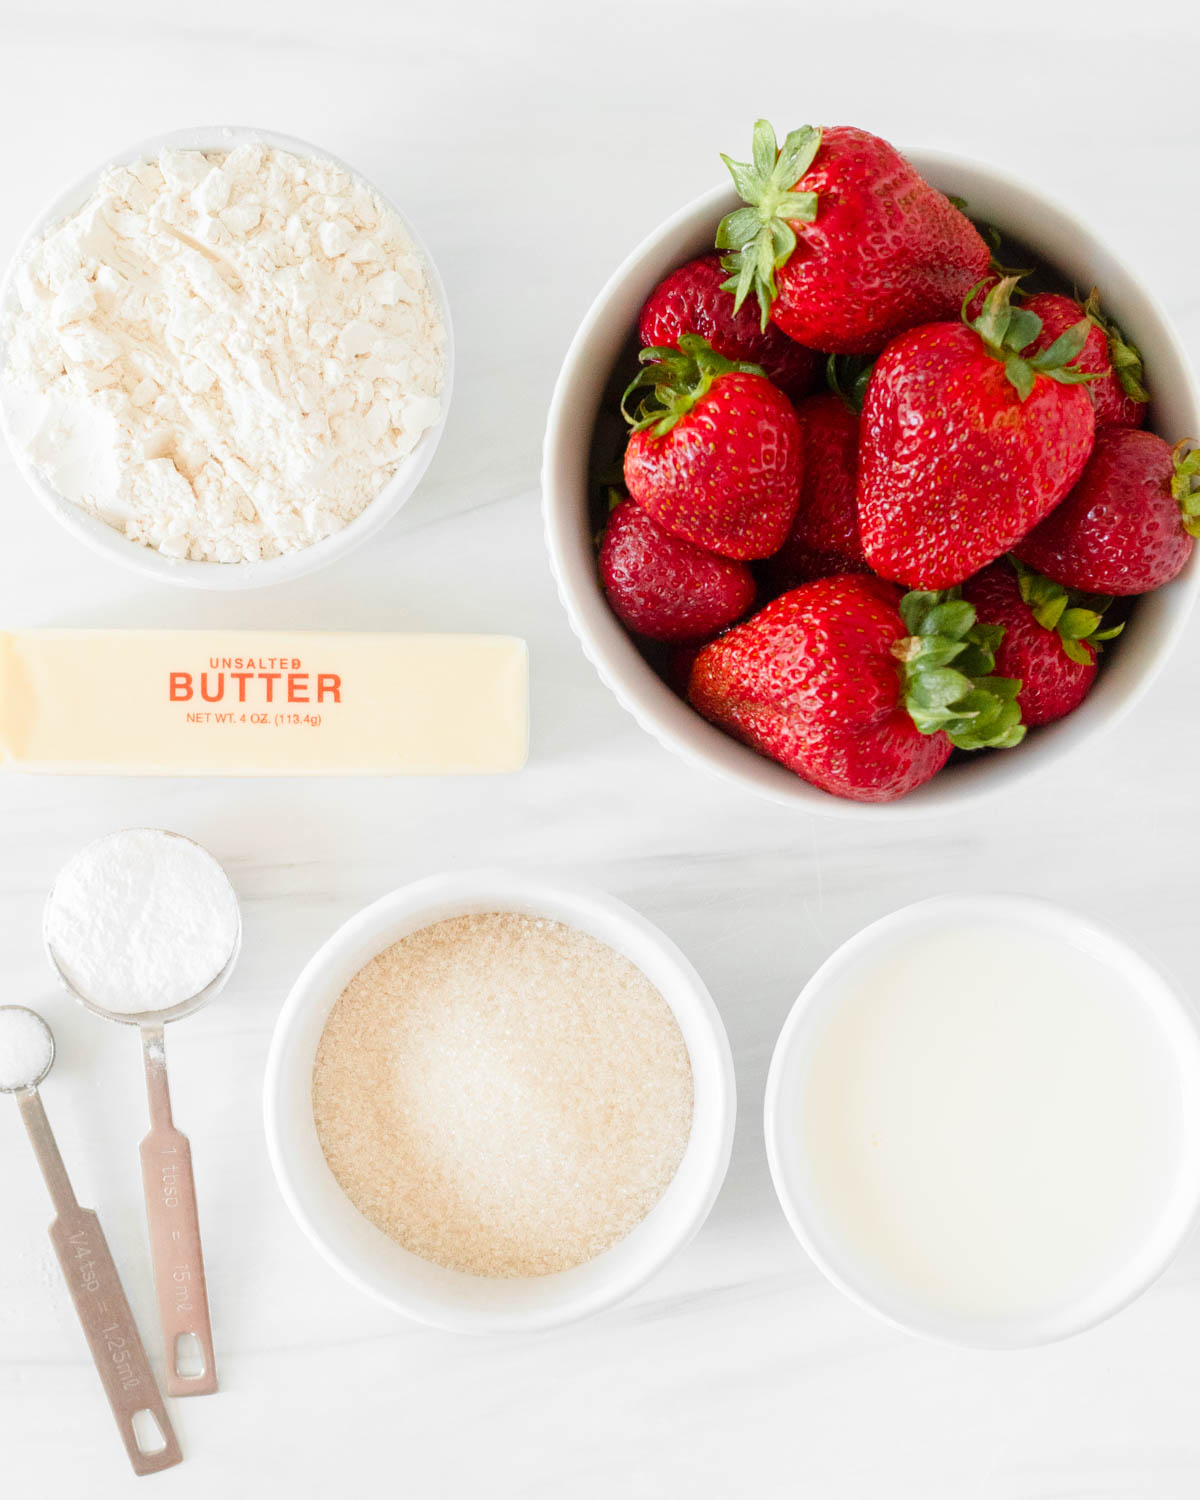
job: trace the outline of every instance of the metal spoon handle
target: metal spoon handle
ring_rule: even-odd
[[[190,1148],[187,1137],[173,1125],[162,1027],[142,1027],[142,1037],[151,1126],[140,1147],[149,1236],[166,1358],[166,1390],[173,1397],[215,1393],[218,1388]],[[189,1373],[189,1356],[195,1356],[200,1368]]]
[[[49,1233],[134,1472],[138,1475],[154,1473],[181,1463],[182,1455],[96,1213],[78,1205],[37,1091],[31,1090],[17,1095],[20,1111],[57,1213]]]

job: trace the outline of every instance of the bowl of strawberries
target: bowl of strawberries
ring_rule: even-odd
[[[823,813],[929,813],[990,792],[1062,757],[1125,714],[1162,666],[1184,629],[1200,580],[1191,552],[1200,528],[1200,399],[1190,367],[1162,310],[1097,236],[1043,196],[996,169],[924,150],[904,153],[861,129],[801,127],[782,142],[759,120],[748,161],[725,160],[734,182],[683,208],[634,251],[600,293],[571,344],[556,387],[545,440],[543,485],[546,538],[563,603],[587,653],[620,702],[669,749],[769,798]]]

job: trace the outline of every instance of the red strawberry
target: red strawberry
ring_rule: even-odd
[[[1098,644],[1119,634],[1121,625],[1101,631],[1103,607],[1112,600],[1074,600],[1066,589],[1018,563],[1000,559],[962,586],[962,596],[975,607],[979,621],[1004,627],[1004,634],[995,654],[996,671],[1004,676],[1022,681],[1018,699],[1022,721],[1029,726],[1043,725],[1068,714],[1083,701],[1096,675]],[[1094,601],[1100,608],[1087,607]]]
[[[783,595],[699,652],[690,677],[689,700],[705,718],[832,794],[871,803],[896,799],[933,777],[955,748],[1006,747],[1018,743],[1024,733],[1015,700],[1019,683],[990,676],[999,630],[975,624],[975,611],[961,599],[902,591],[882,580],[859,574],[820,579]]]
[[[613,509],[599,552],[599,567],[606,594],[615,613],[629,629],[650,639],[669,643],[705,641],[746,613],[754,603],[755,583],[747,564],[718,556],[663,531],[647,513],[627,499]]]
[[[1008,277],[989,293],[982,315],[973,323],[936,323],[903,334],[889,345],[874,366],[864,405],[859,463],[859,517],[866,558],[877,573],[916,588],[944,588],[960,582],[1012,547],[1067,494],[1082,470],[1092,447],[1095,417],[1080,374],[1069,364],[1082,346],[1090,325],[1082,319],[1049,349],[1034,356],[1026,348],[1041,329],[1036,315],[1008,304],[1014,281]]]
[[[776,327],[761,328],[756,310],[747,305],[735,311],[733,294],[722,285],[727,280],[718,255],[710,254],[688,262],[667,276],[652,292],[639,317],[639,341],[647,347],[677,347],[681,333],[700,334],[719,354],[730,360],[756,363],[771,380],[795,400],[808,393],[816,382],[823,361],[818,354],[795,343]]]
[[[789,534],[780,551],[767,562],[766,573],[776,592],[819,578],[839,573],[868,571],[859,534],[856,486],[860,414],[839,395],[829,391],[811,397],[796,407],[805,456],[800,502]]]
[[[1059,335],[1085,317],[1091,325],[1085,345],[1075,364],[1077,369],[1098,374],[1102,377],[1087,385],[1095,410],[1097,429],[1108,426],[1141,427],[1145,422],[1148,398],[1143,382],[1143,367],[1139,351],[1124,339],[1118,327],[1100,313],[1097,293],[1094,289],[1084,303],[1056,293],[1041,293],[1028,298],[1023,305],[1042,319],[1042,330],[1031,346],[1036,353],[1048,348]]]
[[[1122,596],[1144,593],[1166,584],[1182,570],[1200,533],[1200,495],[1195,489],[1200,468],[1200,450],[1190,451],[1190,439],[1173,448],[1154,433],[1127,428],[1107,428],[1097,434],[1094,450],[1076,486],[1062,503],[1014,549],[1021,560],[1069,588]]]
[[[716,247],[724,252],[738,308],[752,290],[760,305],[763,327],[769,316],[787,335],[807,347],[839,353],[873,353],[902,331],[922,323],[958,315],[963,300],[988,270],[989,248],[969,220],[935,189],[887,142],[854,127],[802,128],[789,134],[780,150],[771,126],[762,119],[755,124],[751,164],[723,158],[746,205],[723,218],[718,230]]]
[[[645,366],[628,388],[622,407],[632,427],[624,459],[625,482],[631,495],[667,532],[724,556],[747,559],[769,556],[783,544],[797,506],[803,466],[799,427],[790,401],[753,365],[728,362],[697,335],[683,334],[678,349],[646,349],[638,356]],[[654,389],[632,417],[625,404],[635,389],[648,385]]]

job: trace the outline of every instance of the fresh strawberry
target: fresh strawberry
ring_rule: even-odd
[[[1078,369],[1096,374],[1100,377],[1087,385],[1095,411],[1097,430],[1107,426],[1141,427],[1145,421],[1149,396],[1143,384],[1144,374],[1140,352],[1124,338],[1117,326],[1100,313],[1097,291],[1093,290],[1084,303],[1057,293],[1041,293],[1028,298],[1023,305],[1042,319],[1042,330],[1031,346],[1037,352],[1050,347],[1057,337],[1086,316],[1091,325],[1086,342],[1075,364]]]
[[[1172,447],[1154,433],[1128,428],[1106,428],[1097,434],[1094,450],[1077,484],[1064,501],[1013,550],[1022,561],[1065,586],[1086,591],[1123,596],[1149,592],[1171,581],[1186,565],[1200,531],[1200,449],[1192,449],[1191,439]]]
[[[805,457],[799,507],[785,543],[766,564],[765,573],[775,593],[815,579],[840,573],[869,571],[859,533],[856,489],[860,418],[853,401],[833,391],[812,396],[796,406]]]
[[[752,362],[793,399],[799,399],[815,386],[823,361],[820,355],[794,342],[776,327],[761,328],[756,309],[746,305],[735,311],[733,294],[723,286],[726,278],[719,255],[710,254],[688,262],[667,276],[652,292],[639,317],[639,340],[646,347],[677,347],[681,333],[700,334],[718,353],[733,361]]]
[[[1014,560],[1001,559],[963,585],[962,597],[975,607],[979,621],[1004,627],[1004,634],[994,656],[997,673],[1022,682],[1018,698],[1022,721],[1029,726],[1044,725],[1071,712],[1082,702],[1096,677],[1098,645],[1120,633],[1121,625],[1101,630],[1103,610],[1112,599],[1074,598],[1068,590]]]
[[[741,559],[761,558],[775,552],[785,540],[797,506],[803,467],[803,454],[798,423],[791,402],[755,366],[727,361],[696,334],[683,334],[679,349],[647,348],[638,355],[644,366],[627,390],[622,406],[632,427],[623,465],[628,492],[665,530],[710,551]],[[626,403],[634,391],[647,385],[653,389],[633,415]]]
[[[989,269],[989,248],[969,220],[934,188],[887,142],[854,127],[802,128],[789,134],[780,150],[771,126],[761,119],[754,127],[752,163],[739,163],[723,157],[746,205],[723,218],[715,244],[723,252],[738,309],[752,291],[759,303],[763,328],[769,318],[800,344],[827,352],[873,353],[902,331],[923,323],[958,315],[963,300]]]
[[[1040,354],[1027,351],[1042,326],[1036,315],[1008,303],[1015,281],[1007,277],[988,294],[981,316],[972,323],[937,323],[909,331],[893,341],[876,362],[866,394],[859,459],[859,516],[865,554],[874,571],[912,587],[939,589],[961,582],[1010,548],[1058,504],[1078,478],[1092,448],[1095,415],[1082,383],[1090,377],[1071,367],[1091,328],[1083,319]]]
[[[747,564],[716,555],[668,533],[634,502],[624,499],[612,512],[599,551],[599,568],[606,595],[615,613],[629,629],[649,639],[670,643],[705,641],[748,612],[755,600],[755,583]]]
[[[874,803],[898,798],[928,780],[942,767],[954,748],[1008,747],[1019,742],[1024,733],[1015,699],[1020,683],[991,676],[999,629],[977,624],[974,609],[963,600],[930,593],[903,594],[893,584],[861,574],[820,579],[787,593],[700,651],[690,675],[689,700],[704,717],[833,795]]]

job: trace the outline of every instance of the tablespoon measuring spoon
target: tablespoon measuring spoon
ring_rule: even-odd
[[[222,990],[238,958],[241,935],[240,913],[233,889],[217,861],[194,841],[164,830],[135,829],[108,836],[86,847],[62,870],[47,900],[43,934],[50,962],[69,993],[95,1015],[140,1028],[151,1126],[140,1146],[147,1224],[166,1359],[166,1391],[171,1396],[208,1395],[218,1388],[190,1144],[173,1122],[165,1050],[165,1025],[194,1013]],[[82,868],[94,880],[104,878],[106,852],[134,862],[112,869],[112,920],[102,935],[124,959],[135,950],[169,990],[170,1003],[155,1009],[131,1009],[127,994],[112,993],[101,954],[79,946],[78,923],[92,888],[78,873]],[[208,970],[187,969],[196,992],[176,998],[178,977],[172,972],[169,938],[157,935],[189,900],[189,878],[206,899],[198,906],[196,931],[222,932],[229,939],[208,952]],[[172,878],[160,878],[164,858],[171,861]],[[225,903],[219,911],[212,906],[215,896]],[[75,946],[75,963],[65,949]]]
[[[55,1042],[49,1026],[36,1012],[21,1006],[0,1006],[0,1035],[5,1057],[13,1059],[0,1074],[0,1091],[15,1098],[56,1213],[48,1231],[134,1472],[141,1476],[181,1463],[182,1455],[101,1227],[94,1211],[79,1206],[37,1089],[55,1061]]]

